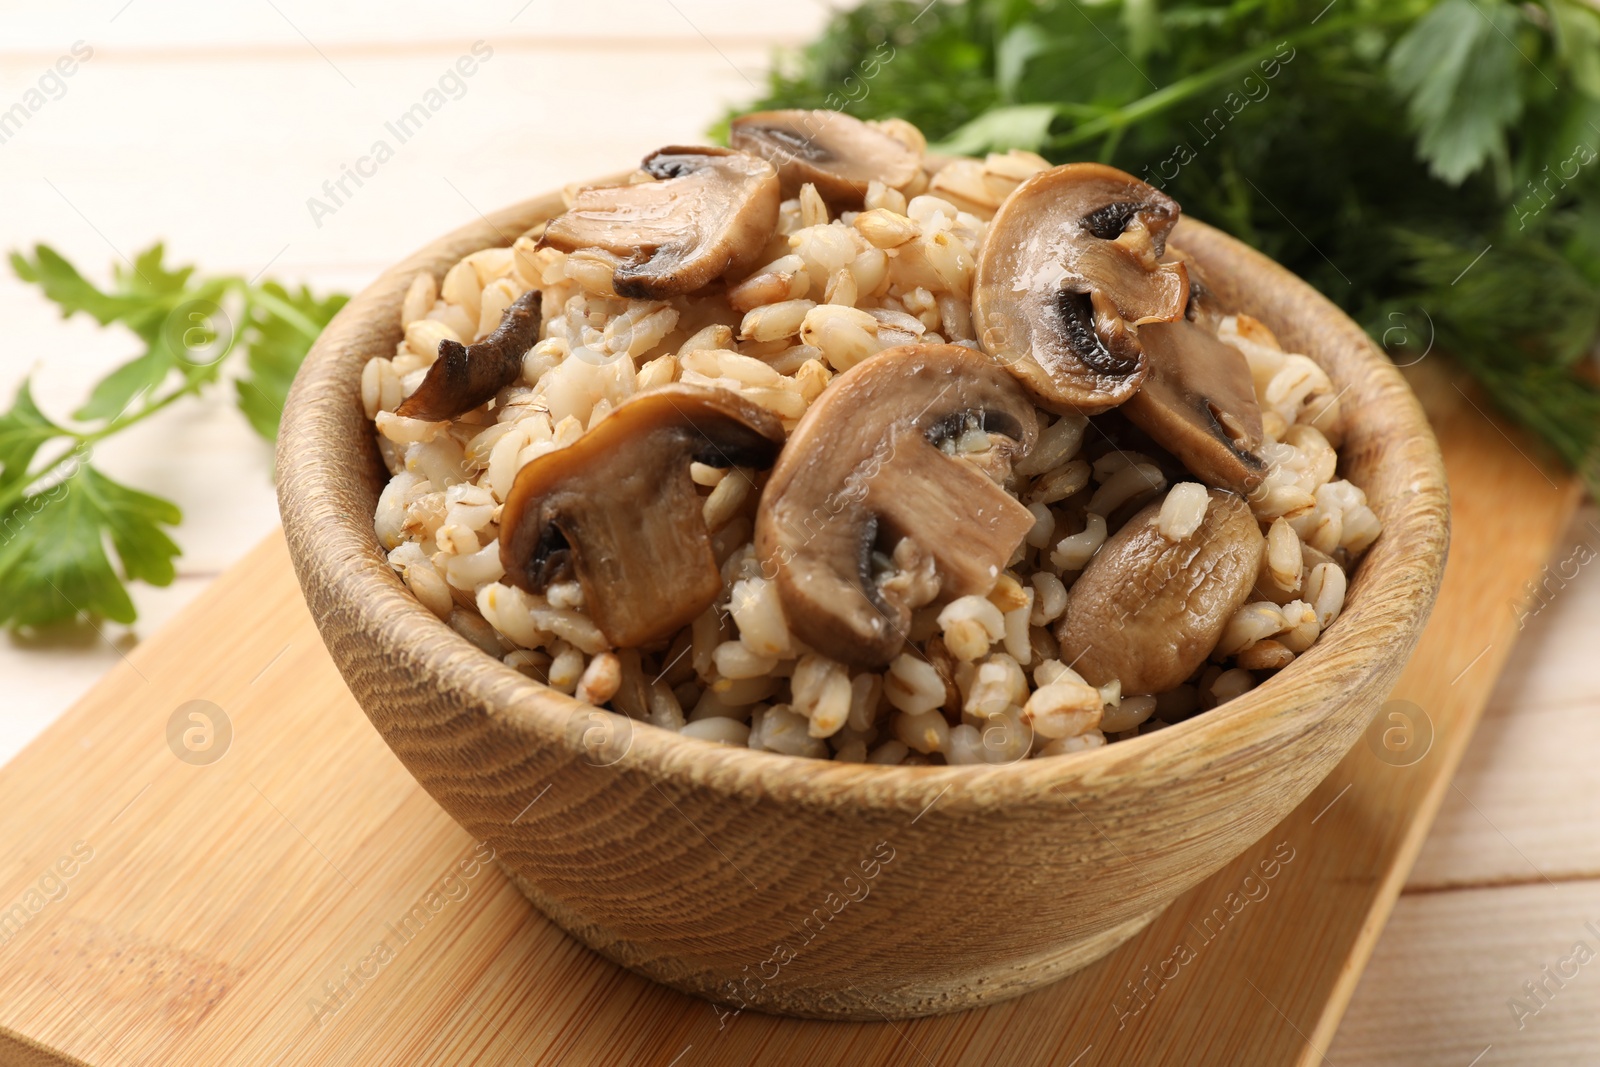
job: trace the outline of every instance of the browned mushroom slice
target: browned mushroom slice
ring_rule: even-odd
[[[991,588],[1033,522],[1032,514],[1003,488],[969,464],[941,453],[937,443],[975,418],[1011,457],[1025,456],[1038,436],[1035,409],[1015,380],[976,351],[953,345],[911,345],[888,349],[837,377],[802,417],[769,480],[758,509],[755,544],[767,574],[774,575],[789,627],[805,644],[837,660],[868,668],[888,664],[904,642],[912,609],[905,583],[876,581],[873,553],[891,554],[898,560],[931,561],[942,598],[985,593]]]
[[[658,298],[695,291],[725,273],[740,273],[756,266],[777,226],[780,197],[776,171],[769,162],[741,152],[712,147],[666,147],[645,158],[640,167],[657,181],[582,189],[568,211],[551,221],[538,244],[563,250],[595,249],[610,255],[616,263],[612,286],[618,295],[631,298]]]
[[[436,359],[415,391],[396,408],[396,415],[428,421],[450,420],[484,403],[520,377],[523,358],[537,340],[541,325],[541,292],[532,289],[510,304],[497,328],[480,342],[464,346],[455,340],[441,340]]]
[[[1264,440],[1261,415],[1247,361],[1241,352],[1221,342],[1205,328],[1183,318],[1173,323],[1153,323],[1139,329],[1148,364],[1147,376],[1137,393],[1122,406],[1126,416],[1184,464],[1190,472],[1208,484],[1246,493],[1258,486],[1266,471],[1258,452]]]
[[[1166,237],[1180,215],[1179,205],[1165,194],[1121,171],[1096,163],[1073,163],[1042,172],[1026,180],[998,209],[979,253],[973,278],[972,317],[980,344],[1022,380],[1043,407],[1062,413],[1098,414],[1127,400],[1143,381],[1146,364],[1137,329],[1144,323],[1173,321],[1183,316],[1189,292],[1184,263],[1162,260]]]
[[[1256,520],[1242,497],[1211,488],[1204,520],[1188,537],[1173,542],[1160,531],[1161,500],[1148,505],[1106,542],[1070,590],[1065,617],[1057,632],[1062,659],[1095,686],[1120,678],[1124,695],[1152,695],[1175,688],[1192,675],[1214,649],[1231,615],[1249,599],[1266,545]]]
[[[1230,314],[1230,310],[1224,306],[1220,296],[1209,282],[1200,265],[1187,253],[1179,247],[1169,242],[1166,246],[1162,259],[1181,263],[1184,267],[1189,285],[1189,296],[1184,318],[1205,328],[1215,335],[1223,318]]]
[[[805,183],[812,183],[823,198],[838,208],[860,209],[870,181],[877,180],[892,188],[908,184],[921,167],[921,155],[889,134],[850,115],[830,110],[782,110],[747,114],[731,121],[730,144],[735,148],[764,158],[777,166],[784,197],[794,197]]]
[[[575,576],[584,591],[588,614],[615,647],[634,647],[672,634],[705,610],[721,592],[722,581],[689,466],[692,461],[719,467],[767,467],[777,455],[784,437],[779,421],[765,410],[725,390],[674,383],[630,396],[572,445],[534,459],[520,470],[502,509],[501,558],[509,582],[531,592],[543,592],[551,582]]]

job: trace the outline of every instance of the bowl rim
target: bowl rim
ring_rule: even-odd
[[[1396,668],[1420,635],[1442,577],[1448,543],[1448,499],[1442,457],[1420,404],[1394,365],[1342,311],[1287,269],[1209,225],[1184,217],[1172,239],[1222,286],[1258,295],[1279,313],[1237,298],[1232,305],[1265,320],[1281,336],[1301,333],[1307,342],[1285,350],[1333,354],[1317,358],[1362,421],[1350,418],[1339,470],[1357,464],[1384,529],[1353,574],[1344,611],[1308,652],[1249,693],[1165,729],[1071,755],[994,765],[901,767],[815,760],[701,741],[588,705],[543,685],[477,649],[417,601],[390,567],[373,531],[372,508],[355,506],[369,489],[372,504],[388,476],[377,461],[376,436],[360,402],[361,367],[371,355],[390,353],[401,335],[398,309],[414,275],[428,269],[438,277],[465,253],[510,244],[533,225],[562,210],[559,192],[507,207],[447,234],[392,267],[348,303],[314,345],[288,394],[278,444],[279,498],[284,527],[302,589],[332,652],[331,615],[352,625],[366,655],[378,650],[414,673],[413,683],[453,695],[463,713],[449,729],[480,733],[486,724],[512,731],[534,745],[559,746],[572,758],[584,758],[581,731],[572,728],[597,716],[629,740],[619,761],[659,782],[744,800],[775,799],[820,811],[926,811],[943,798],[947,815],[1023,804],[1077,807],[1073,795],[1098,791],[1137,774],[1229,773],[1267,748],[1289,745],[1316,725],[1332,694],[1355,691],[1374,673]],[[380,336],[370,322],[390,321]]]

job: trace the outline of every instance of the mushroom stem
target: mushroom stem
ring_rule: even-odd
[[[1017,382],[979,353],[955,345],[910,345],[886,350],[840,375],[808,410],[791,437],[762,496],[756,524],[756,545],[766,573],[775,580],[790,628],[807,645],[841,662],[871,668],[886,665],[905,643],[912,610],[931,595],[946,599],[988,592],[1036,518],[999,485],[968,464],[939,452],[934,440],[971,417],[1000,437],[1000,468],[1029,452],[1037,435],[1036,411]],[[872,562],[875,550],[904,559],[931,559],[938,584],[912,603],[909,598],[924,582],[876,581]],[[895,552],[909,540],[912,550]]]
[[[955,462],[933,448],[897,449],[885,464],[867,501],[877,514],[881,539],[891,543],[908,536],[932,556],[941,579],[941,597],[987,594],[1019,542],[1036,520],[1030,511],[983,474],[967,464]]]

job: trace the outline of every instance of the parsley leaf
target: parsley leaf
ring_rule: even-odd
[[[932,150],[948,154],[967,155],[1021,149],[1036,151],[1044,147],[1049,137],[1050,127],[1060,109],[1051,104],[1025,104],[993,109],[955,130],[947,139],[932,146]]]
[[[113,269],[111,287],[94,285],[60,254],[45,245],[9,257],[17,276],[38,286],[66,317],[84,313],[103,325],[120,325],[142,343],[144,350],[97,381],[69,425],[52,420],[37,407],[28,381],[20,385],[9,411],[0,415],[0,626],[33,627],[98,617],[131,624],[136,614],[127,583],[171,584],[180,549],[167,532],[182,520],[173,503],[114,481],[91,465],[95,445],[174,403],[197,395],[243,360],[235,381],[239,406],[254,430],[273,439],[288,386],[312,342],[346,299],[339,295],[320,298],[304,288],[292,292],[273,282],[255,284],[233,276],[200,277],[192,266],[170,266],[159,243]]]
[[[0,600],[0,623],[14,627],[31,627],[100,616],[126,625],[137,617],[123,580],[140,580],[159,586],[169,585],[175,575],[173,561],[180,549],[161,528],[181,521],[179,509],[168,501],[122,486],[83,464],[64,480],[23,500],[0,518],[0,586],[8,594]],[[121,565],[120,575],[107,552],[108,539]]]
[[[0,494],[14,487],[26,488],[24,481],[28,470],[41,446],[63,432],[40,411],[34,402],[29,384],[26,380],[20,387],[10,410],[0,417]]]
[[[73,413],[73,417],[83,422],[112,418],[124,411],[134,398],[155,387],[167,377],[173,366],[171,353],[161,348],[152,348],[142,355],[119,366],[93,386],[89,399]]]
[[[1546,0],[1546,7],[1550,15],[1556,50],[1559,57],[1570,65],[1572,80],[1582,92],[1592,97],[1600,96],[1600,13],[1576,0]]]
[[[83,278],[73,265],[47,245],[37,245],[31,260],[19,252],[11,252],[10,261],[14,272],[21,280],[38,285],[48,299],[59,306],[63,319],[80,312],[89,314],[102,325],[108,325],[142,309],[145,302],[130,295],[106,293]]]
[[[1515,12],[1500,2],[1482,6],[1472,0],[1444,0],[1398,40],[1391,53],[1388,66],[1389,77],[1407,103],[1408,114],[1418,133],[1418,151],[1436,176],[1450,184],[1458,184],[1492,158],[1503,161],[1507,155],[1506,130],[1518,118],[1523,106],[1515,67],[1522,60],[1512,35],[1519,32],[1519,20]]]
[[[348,299],[339,293],[320,300],[304,287],[293,293],[270,281],[263,286],[260,312],[251,324],[246,365],[249,374],[235,380],[236,400],[242,413],[264,439],[274,441],[289,387],[315,338]]]

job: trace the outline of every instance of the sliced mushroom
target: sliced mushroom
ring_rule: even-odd
[[[1139,390],[1122,406],[1127,417],[1182,462],[1192,474],[1210,484],[1246,494],[1260,483],[1267,469],[1258,452],[1265,438],[1249,365],[1242,353],[1218,340],[1208,329],[1186,319],[1169,323],[1153,323],[1140,328],[1139,336],[1147,358],[1148,372]]]
[[[1189,292],[1184,263],[1162,260],[1166,238],[1181,213],[1178,204],[1165,194],[1121,171],[1096,163],[1073,163],[1042,172],[1026,180],[998,209],[980,251],[973,278],[972,317],[980,344],[1022,380],[1043,407],[1062,413],[1097,414],[1128,400],[1145,376],[1145,358],[1138,331],[1144,323],[1175,321],[1184,314]]]
[[[1015,380],[974,350],[954,345],[908,345],[886,350],[837,377],[802,417],[771,476],[759,506],[755,542],[766,574],[774,575],[789,627],[805,644],[837,660],[862,667],[881,667],[890,661],[905,641],[913,606],[907,594],[922,583],[875,580],[873,559],[876,551],[906,562],[932,559],[941,599],[988,592],[1034,521],[1033,515],[1002,487],[969,464],[940,452],[938,442],[977,419],[1009,457],[1025,456],[1038,436],[1035,409]]]
[[[870,181],[877,180],[893,188],[910,183],[921,167],[921,155],[889,134],[854,117],[832,110],[782,110],[747,114],[731,121],[729,142],[735,148],[766,159],[777,167],[785,198],[796,196],[802,185],[812,183],[825,201],[839,208],[860,210]]]
[[[1105,543],[1070,590],[1065,616],[1057,631],[1062,658],[1094,686],[1120,679],[1124,695],[1153,695],[1172,689],[1187,680],[1213,650],[1230,616],[1250,598],[1265,548],[1264,538],[1246,502],[1235,494],[1211,488],[1205,518],[1189,537],[1172,542],[1159,530],[1160,500],[1148,505]]]
[[[1208,329],[1215,334],[1221,322],[1230,312],[1224,305],[1214,287],[1210,285],[1202,268],[1187,252],[1169,242],[1166,246],[1162,259],[1183,263],[1189,284],[1189,298],[1184,318]]]
[[[427,421],[450,420],[489,401],[499,390],[519,380],[525,355],[538,339],[541,323],[541,291],[530,289],[509,306],[497,328],[480,342],[465,346],[449,338],[440,342],[437,357],[416,390],[397,407],[396,415]]]
[[[702,613],[722,591],[722,581],[689,466],[693,462],[722,467],[768,467],[780,451],[784,434],[774,415],[726,390],[674,384],[643,391],[624,401],[572,445],[537,458],[520,469],[502,510],[501,559],[509,582],[531,592],[542,592],[553,582],[575,576],[582,586],[589,616],[615,647],[632,647],[667,637]]]
[[[612,287],[618,295],[630,298],[660,298],[694,291],[725,273],[739,274],[755,268],[777,226],[780,197],[777,175],[770,162],[722,147],[665,147],[645,158],[640,168],[657,181],[581,189],[569,210],[550,222],[538,244],[566,251],[597,249],[616,261]]]

